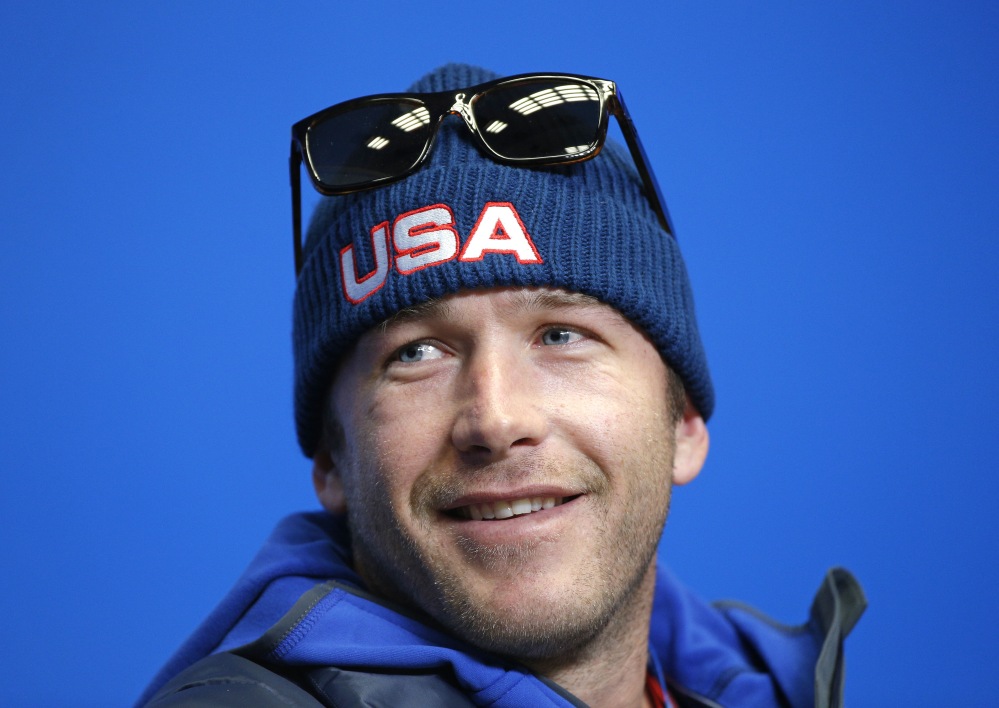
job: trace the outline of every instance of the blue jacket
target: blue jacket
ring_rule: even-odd
[[[282,705],[372,705],[580,706],[579,700],[551,682],[510,661],[473,648],[410,613],[367,594],[352,567],[348,533],[343,519],[320,512],[292,515],[281,522],[235,587],[161,670],[140,699],[139,705],[256,705],[267,697]],[[665,569],[659,568],[650,634],[650,666],[683,706],[828,706],[841,704],[843,672],[842,642],[866,606],[861,588],[847,570],[833,569],[824,579],[805,625],[782,627],[751,608],[734,603],[708,604],[694,596]]]

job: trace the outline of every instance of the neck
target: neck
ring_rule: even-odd
[[[633,708],[650,705],[645,691],[648,657],[648,635],[655,581],[655,562],[653,561],[639,586],[625,605],[619,609],[603,631],[592,641],[571,655],[526,663],[533,671],[552,680],[588,705],[597,708]]]

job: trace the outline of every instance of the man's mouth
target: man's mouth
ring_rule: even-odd
[[[471,504],[447,510],[447,514],[460,519],[479,521],[484,520],[502,520],[544,511],[576,499],[579,495],[565,497],[542,496]]]

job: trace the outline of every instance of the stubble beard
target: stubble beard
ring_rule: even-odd
[[[624,545],[613,549],[603,547],[578,571],[573,581],[548,592],[542,601],[526,601],[513,610],[476,602],[459,575],[438,564],[436,576],[444,610],[440,617],[453,633],[478,647],[528,663],[541,663],[550,666],[574,663],[599,640],[612,638],[603,636],[614,629],[615,620],[630,615],[632,609],[643,604],[638,594],[652,564],[662,528],[662,523],[638,524],[629,519],[619,537],[625,541]],[[513,553],[504,553],[502,558],[487,557],[482,560],[487,566],[494,562],[503,569],[520,562],[534,567],[544,560],[545,545],[517,551],[521,558],[515,558]]]
[[[400,523],[384,485],[377,483],[354,491],[347,508],[364,510],[359,514],[348,514],[357,570],[377,595],[424,612],[455,636],[479,648],[539,666],[554,667],[570,664],[600,645],[612,644],[637,611],[646,625],[651,599],[643,597],[669,507],[669,473],[664,490],[649,483],[664,476],[651,473],[651,466],[672,470],[672,444],[657,443],[655,451],[641,461],[647,468],[637,473],[644,483],[632,496],[633,500],[661,499],[616,520],[601,514],[596,539],[612,538],[615,543],[598,543],[571,583],[549,591],[541,601],[526,601],[513,608],[492,606],[472,593],[459,568],[441,549],[421,546]],[[524,546],[495,548],[469,543],[459,544],[466,557],[485,568],[536,567],[544,561],[547,542]],[[354,470],[375,480],[384,480],[377,469]],[[594,483],[593,498],[601,500],[599,485]],[[421,521],[427,534],[431,522],[425,519]],[[607,487],[603,472],[596,472]]]

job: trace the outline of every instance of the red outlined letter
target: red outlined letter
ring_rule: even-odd
[[[375,269],[362,277],[358,277],[354,255],[354,244],[349,244],[340,250],[340,268],[341,280],[345,297],[353,304],[358,304],[370,296],[384,285],[391,267],[391,261],[388,251],[389,246],[388,241],[389,237],[388,222],[385,221],[372,228],[370,234],[375,264]]]
[[[445,204],[435,204],[401,214],[395,220],[393,227],[393,241],[397,255],[395,261],[396,268],[399,273],[407,275],[421,269],[448,261],[456,257],[460,240],[454,226],[454,218],[452,210]]]
[[[460,261],[481,261],[486,253],[509,253],[515,255],[520,264],[537,264],[543,261],[514,206],[508,202],[488,202],[484,207],[459,257]]]

